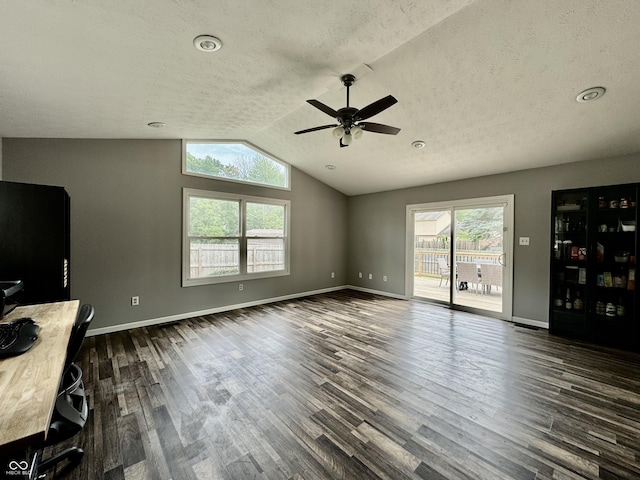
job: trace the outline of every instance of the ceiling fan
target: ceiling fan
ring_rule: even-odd
[[[396,135],[400,130],[399,128],[371,122],[364,121],[397,103],[397,99],[389,95],[374,102],[361,109],[354,108],[349,106],[349,88],[356,80],[354,75],[350,74],[346,74],[341,77],[342,82],[347,89],[346,98],[346,107],[341,108],[337,111],[317,100],[307,100],[308,103],[334,118],[339,123],[319,126],[294,132],[297,135],[330,128],[334,128],[333,133],[335,137],[340,139],[339,143],[341,148],[349,146],[354,138],[357,139],[361,137],[365,131],[369,132],[393,135]]]

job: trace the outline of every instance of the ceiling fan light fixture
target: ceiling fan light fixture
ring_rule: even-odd
[[[352,133],[346,133],[342,138],[342,143],[347,146],[349,146],[352,142],[353,136],[350,134]]]
[[[357,126],[353,126],[350,130],[350,132],[354,139],[356,139],[356,140],[362,137],[363,133],[364,132],[362,128],[356,125]]]
[[[343,136],[345,132],[344,128],[340,126],[339,126],[332,130],[332,132],[333,136],[338,139],[343,137]]]

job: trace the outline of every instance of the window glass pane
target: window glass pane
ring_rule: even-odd
[[[247,239],[247,273],[281,270],[285,270],[284,249],[284,239]]]
[[[290,202],[286,200],[259,197],[184,188],[183,243],[182,286],[192,286],[236,281],[246,278],[264,278],[289,274],[289,212]]]
[[[186,172],[191,173],[271,186],[288,187],[288,166],[242,143],[201,143],[186,141],[186,153],[185,166]]]
[[[192,239],[190,242],[190,278],[197,278],[212,277],[230,275],[236,275],[240,273],[239,264],[240,260],[238,239]]]
[[[249,237],[280,237],[284,236],[285,224],[285,207],[282,205],[276,205],[260,203],[247,202],[246,211],[246,226],[247,230],[246,235]]]
[[[214,237],[235,237],[239,236],[240,228],[240,214],[239,201],[197,197],[191,197],[189,209],[189,236]]]

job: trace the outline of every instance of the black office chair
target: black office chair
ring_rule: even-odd
[[[90,305],[86,304],[81,306],[74,324],[68,346],[64,372],[44,447],[54,445],[75,436],[85,425],[88,415],[88,405],[82,380],[82,370],[74,363],[80,351],[88,328],[94,316],[94,308]],[[38,468],[41,473],[66,459],[74,466],[80,461],[84,453],[80,447],[73,446],[46,460],[40,462]]]

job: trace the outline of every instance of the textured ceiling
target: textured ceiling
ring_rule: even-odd
[[[640,151],[640,2],[636,0],[475,0],[373,0],[368,2],[268,0],[137,0],[133,2],[54,0],[0,0],[0,137],[245,139],[348,195],[367,193]],[[384,96],[393,94],[400,102],[369,120],[402,128],[397,136],[368,133],[347,148],[339,148],[329,129],[298,136],[293,131],[334,122],[330,117],[304,102],[312,97],[336,109],[345,105],[345,91],[339,80],[343,73],[353,73],[359,78],[351,89],[351,105],[360,108]],[[201,33],[221,37],[224,48],[208,55],[193,48],[192,39]],[[591,103],[576,103],[577,93],[592,86],[605,86],[607,95]],[[420,151],[410,147],[413,140],[425,140],[427,146]],[[153,120],[167,123],[163,130],[146,127]]]

